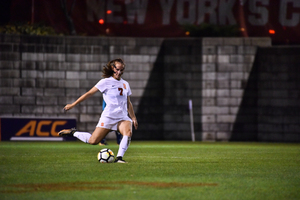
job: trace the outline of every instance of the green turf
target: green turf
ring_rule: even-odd
[[[223,143],[181,142],[133,141],[130,146],[124,158],[129,163],[125,164],[103,164],[97,162],[97,152],[104,147],[84,144],[80,142],[0,142],[0,199],[97,199],[128,199],[132,200],[151,199],[155,200],[164,199],[231,199],[273,199],[300,199],[300,144],[260,143]],[[112,140],[107,147],[117,153],[118,147]]]

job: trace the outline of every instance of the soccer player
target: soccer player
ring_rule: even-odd
[[[58,134],[60,136],[66,136],[70,135],[75,137],[84,142],[94,145],[98,144],[111,130],[118,131],[123,135],[123,137],[120,143],[118,153],[115,162],[120,163],[126,163],[123,157],[130,143],[132,135],[132,123],[137,130],[138,124],[133,108],[132,104],[130,100],[131,90],[128,82],[121,78],[121,77],[124,72],[125,68],[125,64],[122,59],[118,58],[110,61],[103,67],[102,72],[102,79],[92,88],[87,92],[81,96],[75,101],[71,104],[67,104],[64,108],[65,112],[71,109],[76,105],[90,97],[99,91],[103,94],[103,98],[106,103],[106,107],[102,113],[97,125],[93,133],[83,132],[78,131],[74,128],[61,130]]]

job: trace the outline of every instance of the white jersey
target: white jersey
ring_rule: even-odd
[[[106,103],[106,107],[102,113],[101,117],[105,117],[113,119],[120,119],[128,117],[127,102],[127,97],[131,95],[131,90],[129,85],[128,82],[122,79],[122,77],[119,81],[112,77],[108,77],[110,78],[105,78],[100,80],[95,86],[102,94],[103,92],[103,98]]]

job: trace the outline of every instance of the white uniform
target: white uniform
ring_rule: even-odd
[[[127,97],[131,95],[131,90],[129,85],[128,82],[122,79],[122,77],[119,81],[112,77],[108,77],[110,78],[105,78],[100,80],[95,86],[102,94],[103,92],[103,98],[106,103],[106,106],[101,116],[97,125],[97,127],[100,127],[113,130],[117,130],[117,123],[123,120],[129,121],[133,122],[132,121],[128,116],[127,103]]]

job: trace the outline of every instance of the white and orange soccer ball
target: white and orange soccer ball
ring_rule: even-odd
[[[98,152],[97,158],[100,163],[111,163],[113,162],[115,157],[114,158],[114,154],[113,151],[107,148],[103,149]]]

